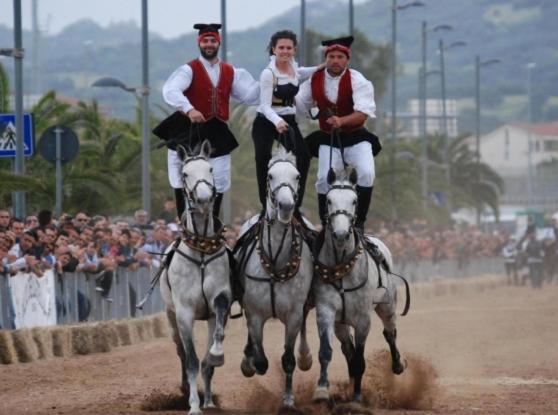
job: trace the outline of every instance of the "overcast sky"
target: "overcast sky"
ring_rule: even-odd
[[[139,23],[141,19],[141,0],[38,0],[38,12],[40,28],[48,35],[58,33],[66,26],[80,19],[89,18],[104,26],[113,22],[134,20]],[[192,24],[199,22],[220,22],[220,0],[150,0],[148,4],[149,12],[149,30],[168,38],[176,37],[186,32],[192,31]],[[260,25],[268,19],[289,9],[300,5],[300,0],[281,0],[277,1],[259,0],[227,0],[227,21],[229,30],[233,31],[240,30]],[[13,27],[13,0],[1,0],[0,23]],[[22,16],[23,26],[26,30],[31,28],[32,9],[32,0],[22,0]]]

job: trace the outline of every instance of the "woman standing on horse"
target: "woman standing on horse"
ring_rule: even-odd
[[[301,206],[311,157],[305,145],[295,118],[296,110],[294,98],[299,89],[299,83],[308,78],[316,71],[319,67],[299,67],[294,60],[297,44],[297,38],[295,33],[289,30],[282,30],[273,34],[270,40],[268,48],[270,59],[268,66],[262,71],[260,78],[260,104],[258,108],[258,113],[253,123],[252,136],[254,143],[259,196],[263,208],[265,209],[268,165],[274,140],[280,140],[287,150],[293,152],[296,156],[297,168],[300,174],[300,188],[296,204],[297,210]]]

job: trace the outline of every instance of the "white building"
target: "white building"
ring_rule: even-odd
[[[529,124],[506,124],[487,134],[480,137],[480,155],[483,162],[489,165],[504,179],[506,188],[501,202],[507,204],[534,205],[544,209],[558,206],[558,176],[549,175],[552,169],[543,170],[541,165],[555,160],[558,167],[558,122]],[[532,174],[531,178],[532,198],[530,202],[528,196],[529,180],[529,141],[531,141],[531,158]],[[476,141],[474,136],[468,138],[468,143],[472,151],[476,151]]]
[[[426,104],[426,130],[428,135],[443,134],[443,101],[439,99],[427,99]],[[410,137],[416,138],[420,136],[420,125],[419,118],[420,110],[419,105],[420,101],[417,99],[408,100],[408,112],[399,116],[407,119],[406,128]],[[446,114],[448,134],[449,138],[456,138],[458,135],[457,120],[457,101],[452,99],[446,99]]]

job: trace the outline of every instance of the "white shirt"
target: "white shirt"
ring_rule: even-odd
[[[187,64],[181,66],[172,73],[163,86],[163,97],[166,103],[177,109],[186,113],[194,108],[186,96],[182,93],[190,87],[193,77],[193,72],[191,67]],[[233,67],[234,73],[231,94],[231,98],[237,102],[249,105],[257,105],[259,97],[259,86],[250,73],[243,69]],[[220,60],[212,64],[200,55],[199,59],[206,70],[213,85],[216,87],[218,83],[220,74]]]
[[[260,78],[260,92],[258,112],[262,113],[264,116],[276,126],[282,121],[281,115],[291,115],[296,114],[296,108],[289,106],[271,106],[274,86],[274,76],[278,85],[284,85],[290,83],[298,87],[300,81],[303,81],[308,78],[316,71],[317,67],[299,67],[297,63],[292,59],[291,64],[294,71],[294,76],[279,71],[276,65],[276,56],[271,55],[269,64],[262,72]]]
[[[361,73],[353,69],[347,69],[350,71],[353,94],[354,110],[361,112],[367,115],[371,118],[375,118],[376,105],[374,99],[374,88],[371,82],[366,79]],[[297,110],[298,112],[308,116],[310,108],[316,106],[316,101],[312,96],[311,83],[310,79],[301,85],[298,93],[295,99]],[[326,97],[333,103],[337,102],[339,83],[344,72],[338,76],[332,76],[325,69],[325,89]]]

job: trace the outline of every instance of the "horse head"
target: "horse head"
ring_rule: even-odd
[[[216,191],[212,167],[209,162],[209,158],[211,151],[210,141],[206,140],[190,151],[179,145],[177,151],[182,163],[181,174],[184,192],[190,209],[196,209],[201,213],[208,213],[216,195]]]
[[[274,152],[268,165],[267,186],[267,206],[268,214],[273,217],[276,216],[279,221],[283,223],[290,223],[295,207],[298,195],[300,174],[296,167],[296,159],[294,155],[286,150],[282,145],[280,145]]]
[[[357,200],[356,186],[357,180],[357,174],[354,167],[350,166],[337,172],[332,169],[328,172],[327,180],[330,187],[326,195],[327,211],[327,226],[332,234],[333,239],[338,246],[345,244],[348,240],[353,230]]]

